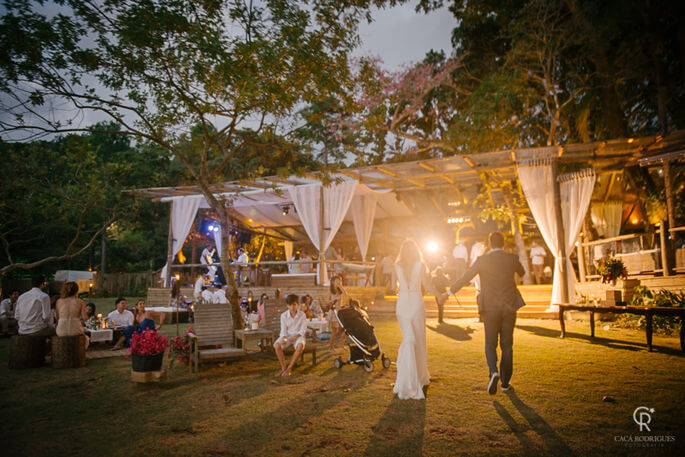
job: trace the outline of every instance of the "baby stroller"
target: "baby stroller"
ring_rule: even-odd
[[[359,303],[351,299],[350,303],[352,306],[338,310],[334,310],[335,316],[345,333],[349,338],[349,344],[350,356],[347,361],[343,361],[341,357],[337,357],[334,361],[334,365],[337,369],[341,369],[343,365],[352,364],[362,365],[365,371],[371,373],[374,369],[374,362],[377,358],[381,357],[383,368],[389,368],[391,361],[381,351],[380,343],[378,341],[373,328],[366,315],[358,309]]]

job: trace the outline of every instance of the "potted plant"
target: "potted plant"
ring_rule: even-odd
[[[609,283],[615,286],[617,279],[627,279],[627,272],[623,263],[620,259],[612,258],[607,259],[600,259],[598,265],[598,271],[602,278],[602,283]]]
[[[194,329],[191,327],[187,329],[184,335],[176,337],[170,340],[168,356],[170,360],[170,369],[176,360],[186,365],[190,362],[191,344],[191,335],[194,334]]]
[[[155,330],[149,329],[140,333],[136,333],[132,336],[130,348],[132,363],[132,371],[143,372],[157,371],[161,370],[164,352],[168,345],[167,337],[163,337]]]

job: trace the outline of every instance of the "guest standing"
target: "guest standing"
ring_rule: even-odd
[[[545,258],[547,254],[544,248],[538,244],[536,240],[533,240],[531,245],[530,256],[534,274],[536,284],[543,284],[543,271],[545,262]]]

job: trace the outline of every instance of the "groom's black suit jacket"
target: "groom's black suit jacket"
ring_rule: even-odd
[[[515,311],[525,305],[522,297],[516,286],[515,273],[523,276],[525,271],[517,256],[506,252],[500,249],[495,249],[479,257],[469,269],[452,285],[450,290],[455,293],[470,282],[476,275],[480,275],[481,290],[478,302],[479,313],[500,309],[504,306],[511,310]]]

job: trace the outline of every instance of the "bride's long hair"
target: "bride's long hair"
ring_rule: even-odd
[[[410,275],[412,269],[416,262],[423,262],[423,257],[420,249],[417,243],[412,239],[406,239],[401,246],[396,262],[402,269],[405,275]]]

